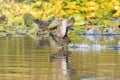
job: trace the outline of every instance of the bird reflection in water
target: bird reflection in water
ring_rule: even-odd
[[[50,57],[50,61],[53,62],[57,62],[57,63],[59,67],[58,70],[59,68],[58,72],[59,70],[61,74],[65,77],[74,77],[75,75],[75,71],[71,65],[70,64],[70,59],[69,61],[71,52],[69,51],[68,50],[68,49],[61,48],[63,49],[59,49],[56,53],[51,55]]]
[[[41,35],[38,41],[37,40],[36,48],[39,48],[50,47],[50,43],[49,39],[42,36]]]

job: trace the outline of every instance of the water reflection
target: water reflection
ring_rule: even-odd
[[[77,52],[76,52],[73,54],[71,54],[71,60],[72,58],[71,63],[72,65],[75,70],[76,76],[76,80],[118,80],[120,75],[118,73],[120,70],[120,68],[117,67],[120,66],[119,62],[120,63],[118,60],[120,59],[118,52],[117,54],[117,51],[111,51],[107,50],[107,54],[105,51],[95,52],[90,51],[85,53],[81,52],[83,51]],[[98,53],[99,54],[94,54],[94,53]],[[77,64],[74,63],[78,62],[77,63]]]
[[[37,42],[36,44],[36,48],[41,48],[50,47],[50,43],[49,39],[42,36],[41,36]]]
[[[51,59],[50,57],[51,61],[52,62],[56,62],[58,65],[60,72],[60,74],[61,72],[63,76],[67,78],[72,77],[75,75],[74,70],[70,64],[70,60],[69,60],[71,52],[67,49],[61,48],[63,49],[59,49],[55,54],[51,55]]]
[[[49,59],[48,61],[50,53],[52,53],[49,49],[45,48],[47,49],[36,49],[35,47],[36,41],[28,37],[16,37],[14,38],[6,38],[0,39],[0,80],[48,80],[48,79],[50,72],[49,72],[50,70],[49,65],[50,67],[49,63]]]
[[[0,41],[0,80],[119,80],[120,78],[120,50],[112,50],[105,47],[105,49],[104,50],[102,45],[115,47],[115,46],[119,47],[119,39],[115,37],[115,40],[111,42],[112,41],[104,41],[104,37],[99,37],[98,42],[97,41],[95,42],[89,40],[89,39],[85,41],[85,36],[81,42],[75,44],[71,43],[72,48],[68,46],[68,49],[64,49],[56,47],[57,48],[52,47],[50,42],[49,39],[45,38],[43,38],[37,41],[29,37],[17,37],[9,38],[11,37],[7,37],[5,38],[1,38]],[[44,44],[40,44],[43,42],[44,42]],[[36,42],[37,44],[37,49],[36,46]],[[74,45],[78,45],[78,47],[76,46]]]

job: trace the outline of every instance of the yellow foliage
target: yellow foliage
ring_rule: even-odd
[[[68,2],[66,7],[65,5],[65,8],[73,9],[77,9],[76,3],[74,2]]]
[[[28,4],[30,5],[23,3],[13,3],[5,4],[5,6],[1,5],[0,4],[0,9],[2,9],[2,13],[6,15],[10,21],[14,20],[14,18],[17,14],[17,17],[22,18],[21,16],[25,15],[23,14],[25,13],[29,13],[31,14],[36,18],[48,19],[50,17],[63,17],[65,15],[71,15],[75,13],[79,13],[82,12],[86,13],[85,17],[96,16],[96,15],[100,17],[102,17],[104,14],[113,10],[117,10],[116,11],[113,15],[114,16],[120,16],[120,4],[119,0],[110,0],[112,1],[106,0],[98,1],[96,0],[86,1],[84,5],[81,6],[79,2],[81,1],[77,0],[73,1],[61,0],[51,0],[48,2],[43,1],[39,0],[32,4]],[[0,0],[0,2],[2,1],[4,0]]]
[[[91,1],[87,3],[86,6],[90,7],[94,6],[95,7],[97,5],[95,1]]]
[[[117,11],[113,16],[115,17],[120,16],[120,7],[118,11],[117,9]]]

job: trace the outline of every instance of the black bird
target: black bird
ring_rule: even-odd
[[[57,29],[57,30],[56,34],[50,33],[49,34],[50,37],[53,37],[51,38],[60,44],[64,47],[64,46],[69,44],[71,41],[69,37],[68,36],[68,32],[69,30],[73,25],[75,21],[75,19],[73,17],[68,21],[66,18],[61,21],[60,25],[56,26],[54,26],[56,27],[52,29],[58,28]]]
[[[32,20],[30,20],[36,24],[38,25],[36,26],[38,26],[40,31],[42,32],[40,33],[46,32],[44,31],[48,30],[48,26],[52,26],[56,24],[58,22],[58,18],[54,18],[54,19],[46,21],[44,20],[38,19]]]

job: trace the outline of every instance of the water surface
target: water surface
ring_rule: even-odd
[[[26,36],[24,37],[12,37],[0,38],[0,80],[120,80],[120,50],[115,48],[114,50],[113,46],[118,46],[119,38],[117,37],[110,37],[106,36],[102,37],[101,36],[97,37],[87,37],[79,36],[81,37],[81,41],[77,41],[74,43],[70,43],[73,45],[79,44],[79,48],[75,47],[74,47],[67,49],[63,49],[60,47],[58,47],[59,45],[48,39],[35,40],[30,37]]]

